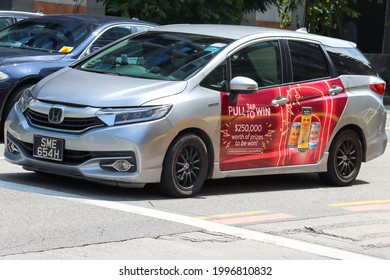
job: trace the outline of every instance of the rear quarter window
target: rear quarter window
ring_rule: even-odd
[[[377,75],[370,63],[358,49],[354,48],[337,48],[326,46],[325,48],[335,67],[338,75]]]

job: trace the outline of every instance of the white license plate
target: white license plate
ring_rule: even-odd
[[[64,143],[65,143],[64,139],[55,138],[37,135],[34,135],[33,156],[36,157],[53,160],[58,161],[62,161],[63,159]]]

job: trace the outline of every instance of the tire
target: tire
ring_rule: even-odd
[[[4,127],[5,121],[9,113],[15,104],[19,99],[23,91],[28,88],[32,86],[32,84],[24,84],[15,89],[13,93],[9,96],[7,101],[1,113],[2,115],[0,125],[0,140],[3,141],[4,139]]]
[[[168,150],[164,160],[161,181],[159,186],[162,191],[167,194],[174,197],[191,197],[199,191],[207,177],[209,160],[208,159],[207,149],[201,138],[196,135],[191,133],[187,133],[175,139]]]
[[[362,149],[362,145],[357,133],[352,130],[345,130],[337,134],[330,148],[327,166],[327,172],[319,173],[319,177],[325,182],[337,186],[346,186],[351,184],[356,178],[359,172],[361,166],[363,150]]]

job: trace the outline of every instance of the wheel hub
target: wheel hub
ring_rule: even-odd
[[[184,167],[183,165],[184,170],[186,170],[186,171],[190,169],[191,165],[189,162],[184,163]]]

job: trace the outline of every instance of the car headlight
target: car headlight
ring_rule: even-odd
[[[126,108],[114,109],[112,108],[99,110],[97,113],[98,117],[108,125],[119,125],[133,123],[149,121],[159,119],[165,117],[169,112],[172,106],[173,105],[161,105],[157,106],[139,107],[130,108]]]
[[[20,110],[23,112],[27,109],[31,101],[35,99],[34,98],[32,95],[30,90],[28,89],[27,89],[22,92],[22,93],[18,103],[19,105]]]
[[[0,81],[2,81],[8,79],[9,79],[9,75],[5,73],[0,71]]]

